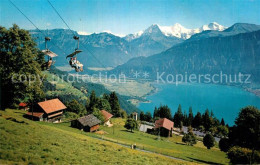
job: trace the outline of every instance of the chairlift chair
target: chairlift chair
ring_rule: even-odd
[[[47,70],[49,70],[52,64],[53,66],[55,62],[53,59],[53,58],[58,56],[58,55],[51,51],[47,48],[47,42],[51,40],[51,38],[47,37],[45,37],[45,50],[42,50],[43,53],[48,56],[48,61],[43,64],[42,63],[42,68],[47,68]]]
[[[78,41],[78,43],[77,47],[74,52],[68,55],[67,55],[66,59],[70,58],[69,63],[72,68],[75,68],[75,71],[78,72],[82,72],[83,70],[83,64],[80,63],[77,59],[77,54],[81,53],[82,51],[83,50],[78,50],[79,48],[79,37],[77,36],[73,36],[74,39]]]

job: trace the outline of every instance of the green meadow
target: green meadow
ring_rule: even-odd
[[[100,131],[96,133],[86,133],[70,127],[70,123],[64,123],[58,124],[46,123],[42,122],[39,124],[51,126],[71,132],[78,133],[93,137],[97,137],[111,142],[123,144],[129,146],[136,143],[138,149],[144,149],[153,152],[178,158],[183,159],[190,162],[213,164],[229,164],[229,159],[227,158],[225,153],[220,151],[217,145],[209,150],[205,147],[200,140],[196,145],[192,146],[188,146],[182,143],[182,137],[180,136],[173,135],[173,137],[168,138],[160,137],[160,140],[158,140],[158,136],[152,135],[138,131],[134,131],[134,133],[127,131],[123,126],[125,122],[125,119],[117,118],[112,118],[113,127],[109,127],[101,126]]]
[[[0,164],[190,164],[192,163],[172,159],[155,154],[138,151],[109,142],[99,140],[89,136],[87,134],[76,129],[71,128],[63,124],[55,124],[40,122],[35,122],[24,118],[23,116],[26,112],[18,110],[8,110],[4,111],[0,111]]]

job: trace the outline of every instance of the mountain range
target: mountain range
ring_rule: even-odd
[[[124,37],[119,37],[112,34],[104,32],[102,33],[95,33],[88,35],[80,35],[80,43],[79,48],[84,51],[78,55],[79,61],[83,63],[85,67],[107,67],[126,66],[130,63],[125,63],[129,60],[135,60],[135,57],[141,57],[138,59],[145,59],[149,56],[159,54],[178,45],[185,45],[189,42],[210,38],[219,37],[217,38],[232,36],[239,34],[260,30],[260,26],[252,24],[238,23],[228,28],[227,28],[214,22],[207,25],[203,25],[202,27],[194,29],[187,29],[179,24],[176,24],[172,26],[162,26],[155,24],[152,25],[146,29],[136,34],[131,34]],[[65,57],[72,52],[73,52],[76,47],[77,42],[73,39],[73,35],[71,31],[66,29],[54,29],[52,30],[48,30],[42,31],[47,35],[52,38],[51,42],[48,45],[50,49],[59,55],[56,59],[56,66],[69,66]],[[38,44],[40,49],[44,49],[44,36],[36,30],[31,30],[30,32]],[[200,48],[200,51],[205,49]]]
[[[151,26],[147,29],[143,31],[140,31],[136,33],[132,34],[130,34],[124,37],[126,40],[130,41],[137,38],[141,37],[142,35],[146,35],[150,33],[153,33],[153,27],[156,27],[156,25],[158,29],[163,35],[168,36],[176,37],[184,40],[188,39],[193,35],[199,33],[200,33],[203,31],[211,30],[218,31],[222,31],[226,29],[227,28],[215,22],[213,22],[207,25],[203,25],[202,27],[193,29],[188,29],[182,26],[181,24],[177,23],[175,25],[171,26],[162,26],[155,24]]]
[[[80,35],[80,43],[79,47],[84,51],[78,55],[78,59],[83,63],[85,67],[115,67],[121,65],[125,63],[129,60],[135,57],[144,56],[146,57],[155,54],[157,54],[170,48],[175,45],[183,42],[189,38],[193,35],[204,31],[205,30],[224,30],[225,27],[214,22],[196,29],[187,29],[180,25],[181,24],[176,24],[172,26],[162,26],[155,24],[152,25],[146,29],[136,34],[131,34],[124,37],[116,36],[110,33],[105,32],[99,33],[95,33],[88,35]],[[56,59],[56,65],[59,66],[68,65],[68,62],[65,57],[69,54],[75,50],[76,44],[75,40],[73,40],[73,35],[71,31],[66,29],[54,29],[50,30],[43,30],[43,33],[53,39],[48,44],[50,49],[59,55]],[[38,44],[40,49],[44,49],[45,44],[44,41],[44,37],[39,31],[35,30],[31,30],[30,32],[35,39]],[[73,33],[78,33],[74,31]]]
[[[175,45],[166,51],[147,57],[139,57],[131,59],[126,63],[115,68],[111,73],[124,73],[128,76],[130,76],[137,71],[141,73],[147,71],[152,79],[156,78],[156,72],[162,73],[165,72],[165,75],[170,74],[186,74],[184,73],[193,74],[218,74],[222,72],[226,74],[237,74],[240,72],[246,74],[250,74],[252,79],[257,82],[260,82],[260,28],[258,25],[248,24],[235,24],[222,32],[212,31],[206,31],[193,36],[189,39],[179,44]]]

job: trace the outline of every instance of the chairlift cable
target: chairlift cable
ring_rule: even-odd
[[[75,34],[74,32],[65,21],[61,16],[59,13],[49,0],[47,0],[48,2],[56,13],[61,19],[68,28],[74,35],[75,36],[78,36],[76,35]]]
[[[23,12],[10,0],[8,1],[23,15],[37,30],[41,33],[43,33],[41,34],[45,37],[47,37],[46,34],[35,25]],[[51,42],[52,44],[63,52],[63,54],[66,54],[63,49],[62,49],[53,42]]]
[[[75,35],[75,33],[69,26],[66,22],[61,16],[59,13],[49,0],[47,0],[49,4],[50,4],[53,9],[61,19],[71,32],[74,36],[72,37],[75,39],[74,37],[77,37],[77,35]],[[85,49],[86,50],[90,53],[93,58],[100,64],[102,65],[102,67],[106,68],[104,64],[103,66],[103,63],[100,62],[96,57],[95,55],[94,57],[94,53],[92,53],[83,43],[82,45]],[[131,94],[128,90],[129,89],[127,89],[123,87],[129,94],[130,96],[135,97],[135,96]],[[79,41],[78,44],[79,46]]]

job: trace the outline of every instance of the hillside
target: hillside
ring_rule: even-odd
[[[0,134],[1,132],[0,141],[0,164],[105,164],[171,164],[190,164],[186,162],[171,159],[157,155],[129,149],[125,147],[108,142],[102,141],[86,136],[83,132],[79,131],[76,133],[56,128],[52,126],[40,124],[39,122],[34,122],[21,117],[25,112],[17,110],[8,110],[4,111],[0,111]]]
[[[65,103],[70,101],[73,99],[79,100],[78,101],[83,104],[86,104],[87,97],[89,96],[92,91],[95,91],[96,95],[99,97],[103,95],[104,93],[109,94],[112,92],[105,88],[102,84],[98,84],[89,82],[72,82],[74,83],[68,82],[73,78],[70,76],[68,76],[68,73],[59,70],[53,66],[52,67],[49,72],[45,71],[44,74],[46,75],[47,81],[45,81],[45,92],[48,99],[55,98],[53,97],[58,97],[59,99]],[[119,98],[120,107],[126,111],[129,114],[133,112],[139,112],[140,110],[135,106],[128,101],[128,100],[133,98],[130,96],[126,96],[118,94],[118,100]],[[64,81],[61,80],[62,76],[64,80]]]

